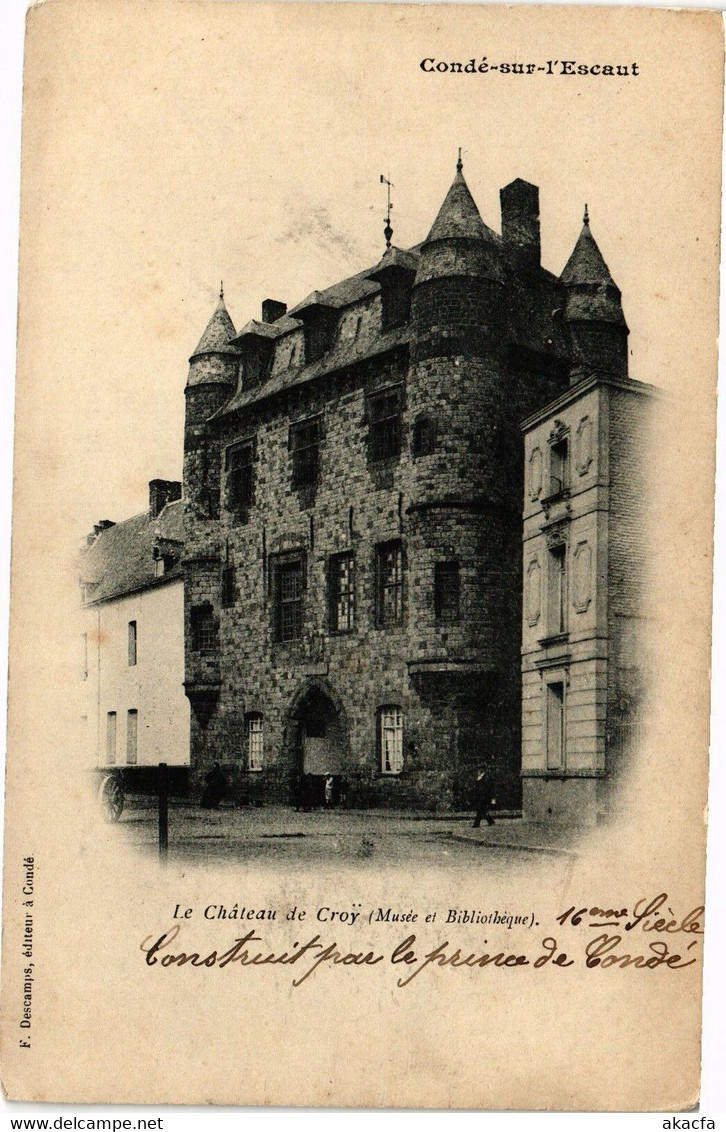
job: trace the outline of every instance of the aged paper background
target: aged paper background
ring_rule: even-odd
[[[24,149],[9,768],[6,837],[3,1081],[11,1096],[61,1100],[640,1108],[683,1107],[697,1095],[700,964],[682,972],[556,971],[432,972],[399,991],[392,971],[324,970],[296,991],[287,976],[153,971],[142,966],[140,938],[166,926],[176,901],[199,905],[215,898],[280,907],[331,902],[532,909],[551,934],[555,915],[574,902],[616,905],[664,890],[684,913],[702,900],[714,417],[721,49],[720,19],[713,14],[619,11],[436,9],[59,3],[32,12],[29,24]],[[628,824],[588,835],[568,875],[546,862],[503,878],[452,870],[425,875],[396,870],[256,875],[232,867],[159,869],[108,837],[86,805],[71,725],[76,672],[72,547],[95,518],[139,511],[149,477],[179,473],[184,365],[222,274],[238,325],[267,290],[297,297],[376,258],[381,209],[375,183],[381,166],[397,177],[396,243],[419,241],[448,186],[457,144],[463,144],[469,182],[485,219],[496,223],[498,187],[518,174],[541,185],[544,264],[559,272],[578,229],[582,199],[588,199],[631,324],[631,375],[671,392],[674,409],[651,456],[661,507],[653,538],[660,640],[656,713],[631,786]],[[542,52],[549,56],[643,59],[639,82],[529,91],[427,81],[417,66],[421,56]],[[17,869],[28,852],[38,861],[36,1032],[31,1053],[18,1050],[11,1006],[20,963],[10,944]],[[216,946],[215,927],[197,925],[196,945]],[[305,239],[290,242],[312,216]]]

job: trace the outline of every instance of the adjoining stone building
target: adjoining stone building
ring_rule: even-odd
[[[441,807],[466,806],[477,768],[488,754],[496,763],[500,806],[520,802],[522,559],[522,420],[567,392],[583,364],[605,369],[624,347],[626,330],[620,310],[616,341],[610,332],[620,295],[608,295],[608,311],[589,306],[578,279],[553,275],[541,267],[538,188],[518,179],[501,190],[502,234],[483,223],[458,163],[454,180],[425,241],[408,251],[389,246],[378,264],[293,306],[266,300],[260,317],[236,332],[222,298],[189,363],[185,429],[185,689],[191,704],[191,763],[196,785],[215,761],[221,763],[237,796],[286,800],[296,774],[334,775],[352,804]]]

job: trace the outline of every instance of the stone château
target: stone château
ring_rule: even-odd
[[[483,222],[458,162],[453,182],[425,240],[410,250],[389,246],[377,264],[288,308],[283,302],[264,300],[260,316],[236,331],[222,297],[191,359],[187,384],[184,453],[184,545],[185,691],[191,703],[191,781],[198,788],[212,764],[220,763],[237,798],[284,801],[299,774],[311,774],[321,793],[326,775],[351,805],[447,809],[468,806],[477,770],[486,758],[494,761],[498,806],[520,806],[523,444],[521,424],[594,374],[627,382],[627,330],[618,290],[595,243],[588,221],[560,278],[540,265],[539,189],[519,178],[501,190],[501,235]]]

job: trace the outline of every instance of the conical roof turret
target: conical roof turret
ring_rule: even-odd
[[[621,303],[621,293],[614,280],[591,231],[587,206],[585,206],[582,230],[560,278],[568,291],[566,316],[571,319],[613,322],[625,324]]]
[[[503,273],[500,257],[500,239],[483,221],[463,174],[461,158],[459,156],[455,176],[428,235],[421,247],[421,257],[415,283],[448,276],[463,275],[475,275],[501,280]]]
[[[461,162],[459,159],[455,176],[437,216],[425,242],[430,243],[438,240],[454,238],[496,240],[495,233],[484,224],[464,177]]]
[[[220,289],[220,295],[218,303],[196,348],[193,353],[192,358],[203,354],[216,353],[237,353],[229,344],[236,335],[235,327],[224,303],[223,289]]]
[[[234,325],[225,305],[223,289],[221,287],[218,303],[194,352],[191,356],[187,381],[187,394],[194,387],[218,385],[227,397],[237,382],[240,358],[240,351],[233,343],[236,333]]]

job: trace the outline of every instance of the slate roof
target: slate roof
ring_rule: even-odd
[[[236,352],[229,349],[230,343],[236,334],[235,328],[221,294],[218,304],[192,356],[195,357],[201,354],[213,352],[221,353]]]
[[[254,319],[250,319],[245,325],[233,341],[234,344],[239,343],[240,339],[249,335],[256,335],[274,340],[279,337],[285,331],[280,329],[276,323],[267,323]],[[294,322],[294,326],[288,327],[288,329],[296,328],[298,322]]]
[[[302,325],[300,321],[286,314],[277,319],[272,324],[253,319],[249,320],[230,343],[231,346],[239,345],[241,339],[249,335],[258,335],[271,340],[275,340],[292,331],[299,329]]]
[[[567,263],[560,276],[561,282],[566,285],[581,284],[608,284],[612,286],[616,286],[598,246],[591,232],[589,224],[587,221],[583,226],[579,238]]]
[[[284,390],[303,384],[326,373],[331,373],[383,353],[409,341],[410,327],[406,325],[394,329],[384,334],[378,334],[371,340],[363,336],[355,341],[337,345],[322,356],[306,365],[286,369],[279,372],[266,380],[263,385],[239,389],[227,403],[209,419],[215,420]]]
[[[393,246],[387,249],[379,263],[367,273],[369,279],[380,280],[389,269],[397,269],[415,274],[417,270],[420,258],[418,251],[409,251]]]
[[[89,547],[84,549],[81,557],[80,580],[82,585],[92,589],[86,591],[87,604],[111,599],[163,584],[182,576],[181,561],[184,534],[183,523],[183,500],[167,504],[155,520],[148,511],[116,524],[101,532]],[[160,539],[179,547],[178,561],[161,576],[157,578],[154,550]]]
[[[292,309],[289,314],[294,316],[296,311],[301,310],[315,302],[321,305],[330,306],[337,309],[374,294],[379,291],[379,285],[368,277],[371,268],[346,279],[322,291],[315,291]]]
[[[425,242],[430,243],[438,240],[459,238],[488,240],[499,243],[499,238],[483,221],[460,169],[457,169],[456,175]]]
[[[627,328],[621,303],[621,294],[613,279],[590,229],[586,211],[584,224],[574,249],[560,277],[560,281],[567,289],[565,308],[567,318],[577,321],[593,321],[607,322]]]
[[[298,366],[273,374],[262,385],[239,389],[211,419],[220,418],[247,405],[289,388],[387,351],[409,340],[409,326],[402,326],[383,335],[379,332],[374,335],[364,332],[355,341],[339,342],[321,357],[306,365]],[[248,334],[256,334],[274,341],[302,328],[302,321],[294,317],[295,311],[303,309],[313,302],[339,310],[379,293],[381,285],[370,276],[383,265],[391,263],[414,272],[420,259],[421,244],[408,250],[391,248],[378,263],[321,291],[315,291],[285,315],[273,323],[263,323],[253,319],[247,323],[234,341],[238,341]]]
[[[590,230],[588,218],[560,279],[540,266],[537,273],[522,281],[515,256],[500,235],[485,225],[458,164],[456,174],[425,242],[408,249],[390,248],[374,266],[309,295],[272,324],[251,319],[236,337],[227,340],[228,352],[237,352],[246,336],[254,335],[275,343],[271,373],[262,383],[236,389],[231,397],[211,418],[217,420],[277,393],[376,356],[410,341],[410,324],[383,334],[364,318],[361,332],[353,337],[336,336],[332,347],[322,356],[307,364],[284,361],[287,356],[294,358],[299,348],[283,341],[288,336],[301,335],[306,310],[314,306],[330,308],[345,317],[345,308],[366,308],[365,301],[380,294],[380,280],[389,268],[415,273],[417,283],[446,274],[482,275],[505,283],[509,290],[508,324],[515,344],[550,355],[565,357],[568,349],[563,326],[556,318],[564,304],[573,316],[624,322],[619,301],[620,295]],[[597,283],[600,295],[580,297],[576,287],[563,297],[562,284],[571,285]],[[218,309],[197,351],[204,343]],[[588,309],[575,310],[578,303]]]

